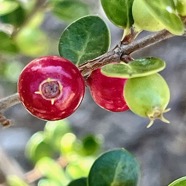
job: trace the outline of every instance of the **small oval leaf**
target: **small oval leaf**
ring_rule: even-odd
[[[176,180],[167,186],[186,186],[186,177],[181,177],[183,178],[180,178]]]
[[[11,12],[15,10],[18,6],[19,5],[18,2],[14,1],[2,0],[4,1],[0,1],[0,15],[3,15]]]
[[[150,57],[147,58],[137,59],[127,64],[123,63],[117,64],[109,64],[102,67],[101,72],[105,75],[110,77],[123,78],[128,78],[126,79],[132,78],[145,76],[149,75],[162,71],[165,67],[166,65],[164,61],[158,58]]]
[[[110,34],[108,29],[105,23],[100,17],[96,16],[86,16],[74,22],[64,30],[60,39],[59,44],[59,52],[60,56],[62,56],[68,59],[77,65],[78,65],[82,64],[88,60],[95,58],[101,55],[107,51],[109,47],[110,43]]]
[[[63,0],[63,1],[55,3],[53,8],[52,11],[54,14],[55,15],[61,19],[68,22],[71,22],[81,17],[89,14],[89,10],[88,5],[82,2],[75,0],[77,1],[71,0]]]
[[[88,185],[91,186],[104,186],[108,185],[119,186],[137,186],[138,181],[139,177],[139,166],[134,156],[124,149],[117,149],[105,153],[98,158],[95,162],[91,168],[88,178]]]
[[[87,178],[81,177],[83,178],[81,178],[74,180],[67,185],[69,186],[87,186]]]
[[[130,28],[132,25],[134,21],[133,22],[132,9],[133,0],[119,0],[121,1],[115,0],[101,0],[101,3],[104,10],[106,14],[110,21],[114,23],[117,26],[124,28]]]
[[[1,40],[0,47],[0,52],[10,53],[14,54],[14,53],[18,52],[17,46],[15,44],[9,35],[5,33],[0,31],[0,42]]]
[[[147,7],[155,18],[157,19],[165,26],[167,30],[173,34],[178,35],[182,35],[184,32],[184,25],[181,19],[177,14],[177,13],[173,0],[157,0],[155,1],[143,0]]]

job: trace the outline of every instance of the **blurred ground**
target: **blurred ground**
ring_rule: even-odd
[[[100,108],[95,104],[90,96],[88,88],[84,99],[80,107],[73,115],[69,117],[70,123],[75,133],[79,136],[89,133],[91,133],[103,135],[105,141],[104,146],[105,150],[118,147],[124,147],[135,155],[140,162],[142,174],[139,186],[166,186],[173,180],[182,176],[186,175],[186,86],[185,82],[186,76],[186,54],[185,50],[186,46],[186,38],[182,37],[175,37],[140,51],[134,54],[134,57],[147,56],[155,56],[164,59],[167,63],[166,69],[161,73],[167,81],[171,90],[171,100],[169,106],[172,110],[164,116],[171,121],[170,125],[162,123],[161,121],[156,121],[154,125],[149,129],[145,128],[148,121],[135,115],[129,111],[124,113],[114,113],[108,112]],[[29,162],[24,158],[24,147],[30,136],[35,132],[43,129],[45,122],[39,120],[30,115],[21,105],[18,105],[13,107],[6,112],[6,116],[14,121],[14,126],[6,129],[0,129],[0,146],[13,157],[17,160],[24,170],[29,170],[30,166]],[[48,13],[42,26],[54,41],[56,44],[65,25]],[[108,22],[108,24],[112,32],[112,46],[118,42],[122,34],[120,29],[117,28]],[[1,83],[0,92],[2,97],[8,94],[14,93],[16,87],[4,90],[5,85]],[[57,54],[57,46],[53,46],[51,54]],[[148,33],[146,33],[141,35],[142,36]]]

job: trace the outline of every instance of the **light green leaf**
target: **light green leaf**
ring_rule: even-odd
[[[44,157],[52,157],[54,153],[54,150],[52,146],[45,141],[45,137],[43,132],[38,132],[36,133],[31,137],[26,146],[25,151],[26,154],[28,158],[32,160],[33,162],[37,162],[38,161]]]
[[[88,5],[82,2],[75,0],[65,0],[61,1],[57,1],[57,3],[55,3],[53,9],[52,7],[52,11],[54,14],[55,15],[61,19],[68,22],[71,22],[81,17],[89,14],[89,10]]]
[[[82,64],[88,60],[95,58],[101,55],[107,51],[109,47],[110,43],[110,34],[108,29],[106,25],[102,19],[100,17],[96,16],[86,16],[74,22],[64,30],[60,39],[59,44],[59,50],[60,56],[64,56],[63,57],[68,59],[77,65],[78,65]]]
[[[158,0],[154,1],[144,0],[143,1],[146,5],[149,10],[153,16],[165,26],[167,30],[173,34],[178,35],[182,35],[184,32],[184,25],[181,19],[177,14],[177,13],[173,0]]]
[[[24,180],[15,175],[10,175],[6,177],[6,181],[9,186],[29,186]]]
[[[2,0],[4,1],[0,1],[0,15],[3,15],[9,13],[13,11],[19,6],[18,2],[14,1]]]
[[[83,178],[85,177],[74,180],[67,185],[69,186],[87,186],[87,178]]]
[[[0,52],[8,53],[12,54],[11,53],[13,54],[17,52],[18,52],[18,50],[16,46],[13,41],[9,35],[5,33],[0,31]]]
[[[163,70],[164,69],[166,65],[164,61],[158,58],[150,57],[147,58],[137,59],[127,64],[122,62],[118,64],[109,64],[102,67],[101,72],[105,75],[110,77],[123,78],[132,78],[145,76],[156,73]]]
[[[186,186],[186,177],[181,177],[183,178],[180,178],[176,180],[167,186]]]
[[[52,159],[46,157],[41,159],[37,162],[36,167],[39,170],[43,176],[49,178],[47,179],[51,179],[60,184],[60,186],[66,186],[69,181],[64,172],[64,171],[59,164]]]
[[[133,0],[101,0],[101,3],[104,10],[106,14],[110,21],[111,21],[116,25],[123,28],[130,28],[132,25],[134,21],[133,22],[132,9]]]
[[[88,185],[91,186],[137,186],[138,181],[139,177],[139,166],[134,156],[124,149],[117,149],[105,153],[100,156],[95,162],[91,168],[88,178]]]
[[[61,186],[61,184],[57,182],[53,181],[55,180],[47,179],[43,179],[39,180],[39,181],[37,185],[40,186]]]
[[[177,0],[176,3],[176,8],[178,12],[181,16],[186,16],[186,0]]]
[[[61,142],[60,142],[62,138],[65,134],[70,132],[71,130],[69,126],[69,125],[68,121],[64,119],[65,120],[53,121],[49,121],[46,123],[44,133],[45,133],[46,141],[52,145],[56,150],[60,151]]]

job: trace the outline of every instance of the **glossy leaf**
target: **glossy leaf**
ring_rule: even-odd
[[[71,22],[81,17],[89,14],[89,10],[88,5],[82,2],[75,0],[63,0],[63,1],[55,3],[53,9],[52,7],[52,11],[54,14],[55,15],[61,19],[68,22]]]
[[[0,21],[7,24],[11,24],[17,27],[18,27],[23,24],[24,20],[25,22],[26,15],[25,10],[20,6],[19,6],[13,11],[9,12],[9,13],[4,15],[0,15]]]
[[[66,186],[69,181],[60,165],[52,159],[50,158],[44,157],[46,158],[43,158],[39,161],[37,162],[36,167],[41,173],[43,176],[49,178],[47,179],[51,179],[60,184],[60,186]]]
[[[104,65],[106,66],[102,67],[101,71],[104,75],[112,77],[125,78],[130,78],[146,76],[152,74],[156,73],[163,70],[164,69],[166,65],[164,61],[158,58],[150,57],[142,59],[137,59],[127,64],[126,63],[112,64]]]
[[[182,35],[184,32],[184,26],[181,19],[177,14],[177,13],[173,0],[157,0],[155,1],[143,0],[147,7],[150,11],[152,15],[162,23],[166,28],[169,31],[173,34],[178,35]]]
[[[88,185],[91,186],[108,186],[112,185],[125,186],[137,186],[138,181],[139,177],[139,166],[134,156],[124,149],[117,149],[105,153],[100,156],[95,162],[91,168],[88,178]]]
[[[26,146],[26,153],[27,157],[33,161],[33,162],[37,162],[38,161],[44,157],[52,157],[54,153],[53,147],[45,141],[44,133],[42,132],[38,132],[36,133],[31,137]]]
[[[48,121],[45,126],[45,130],[44,131],[47,142],[51,144],[55,149],[60,151],[60,143],[62,142],[60,142],[62,138],[65,134],[70,132],[71,131],[69,125],[69,123],[64,119],[65,120],[52,121]]]
[[[4,1],[0,1],[0,15],[3,15],[9,13],[13,11],[19,6],[18,2],[14,1],[2,0]]]
[[[59,50],[60,56],[64,56],[63,57],[68,59],[77,65],[78,65],[82,64],[88,60],[95,58],[106,52],[108,50],[110,42],[110,36],[109,31],[106,25],[102,19],[100,17],[96,16],[86,16],[74,22],[64,30],[60,39],[59,44]]]
[[[167,186],[186,186],[186,177],[181,177],[183,178],[180,178],[176,180]]]
[[[85,177],[74,180],[67,185],[69,186],[87,186],[87,178],[83,178]]]
[[[0,42],[1,40],[0,47],[0,52],[9,53],[13,53],[13,54],[17,52],[18,52],[18,50],[16,46],[13,41],[9,35],[5,33],[0,31]]]
[[[101,0],[101,3],[104,10],[106,14],[110,21],[111,21],[116,25],[123,28],[130,28],[132,25],[134,21],[133,22],[132,9],[133,0],[119,0],[121,1],[115,0]]]
[[[9,186],[29,186],[24,180],[15,175],[10,175],[6,177],[6,181]]]

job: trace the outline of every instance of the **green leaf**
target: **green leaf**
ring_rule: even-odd
[[[176,3],[176,8],[178,12],[181,16],[186,16],[186,0],[177,0]]]
[[[40,186],[61,186],[61,184],[57,182],[53,181],[55,180],[47,179],[43,179],[39,180],[39,181],[37,185]]]
[[[124,149],[117,149],[105,153],[100,156],[95,162],[91,168],[88,178],[88,185],[91,186],[137,186],[138,181],[139,177],[139,166],[134,156]]]
[[[46,123],[44,133],[45,133],[46,141],[52,145],[56,150],[60,151],[61,142],[60,142],[62,138],[65,134],[70,132],[71,130],[69,126],[69,125],[68,121],[64,119],[65,120],[53,121],[49,121]]]
[[[44,157],[52,157],[54,154],[54,150],[52,146],[45,141],[45,137],[43,132],[38,132],[36,133],[31,137],[26,146],[25,152],[28,158],[32,160],[33,162],[37,162],[38,161]]]
[[[82,177],[87,177],[90,169],[95,160],[95,158],[91,157],[86,157],[86,158],[84,157],[76,156],[76,159],[74,156],[69,162],[69,163],[66,168],[66,172],[72,179],[76,179]]]
[[[67,185],[69,186],[87,186],[87,178],[83,178],[85,177],[74,180]]]
[[[24,23],[26,16],[25,10],[20,6],[19,6],[13,11],[9,12],[9,13],[4,15],[0,15],[0,21],[7,24],[11,24],[17,27],[21,26]]]
[[[109,47],[110,41],[110,34],[108,29],[105,23],[100,17],[96,16],[86,16],[74,22],[64,30],[60,39],[59,44],[59,50],[60,56],[62,56],[68,59],[77,65],[78,65],[82,64],[88,60],[95,58],[101,55],[107,51]]]
[[[34,57],[42,55],[46,55],[48,50],[48,39],[45,33],[39,29],[38,28],[26,27],[23,29],[16,35],[15,40],[16,43],[18,48],[19,48],[20,52],[25,55],[28,56]]]
[[[52,11],[54,14],[55,15],[61,19],[68,22],[71,22],[81,17],[89,14],[89,10],[88,5],[82,2],[74,0],[63,0],[63,1],[55,3],[53,8]]]
[[[183,178],[180,178],[176,180],[167,186],[186,186],[186,177],[181,177]]]
[[[15,175],[8,175],[6,178],[6,182],[8,185],[9,186],[29,186],[24,180]]]
[[[83,154],[87,156],[92,155],[94,155],[100,150],[102,142],[101,139],[93,135],[88,135],[84,137],[82,141],[82,148]]]
[[[181,19],[177,14],[177,13],[173,0],[157,0],[155,1],[143,0],[147,7],[150,11],[153,16],[157,19],[165,26],[167,30],[173,34],[178,35],[182,35],[184,32],[184,25]]]
[[[8,53],[11,54],[11,53],[13,54],[17,52],[18,52],[18,50],[16,46],[9,35],[5,33],[0,31],[0,42],[1,40],[0,47],[0,52]]]
[[[43,176],[48,178],[49,179],[53,180],[58,183],[61,185],[59,186],[66,186],[69,181],[64,172],[64,171],[59,164],[52,159],[46,157],[41,159],[37,162],[36,167],[39,170]]]
[[[158,58],[150,57],[142,59],[137,59],[127,64],[122,62],[118,64],[109,64],[102,67],[101,72],[105,75],[110,77],[123,78],[132,78],[145,76],[156,73],[163,70],[164,69],[166,65],[164,61]]]
[[[101,0],[101,3],[104,10],[106,14],[110,21],[114,23],[116,25],[123,28],[130,28],[134,22],[133,19],[132,12],[132,8],[133,0]]]
[[[0,2],[0,15],[8,14],[9,13],[13,11],[19,6],[18,2],[14,1],[3,0],[1,1]]]

